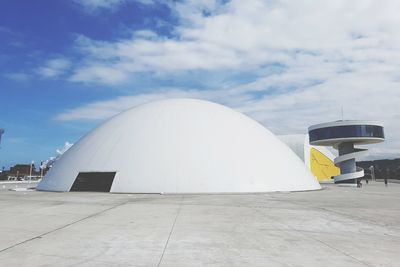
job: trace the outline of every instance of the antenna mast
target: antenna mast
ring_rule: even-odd
[[[1,144],[1,139],[3,132],[4,134],[4,129],[0,128],[0,146]]]
[[[343,113],[344,115],[343,108],[343,104],[341,107],[341,117],[343,122],[344,118],[344,116]]]

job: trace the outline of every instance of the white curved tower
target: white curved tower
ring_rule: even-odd
[[[124,112],[112,118],[85,136],[64,153],[38,185],[38,190],[59,191],[101,191],[125,193],[203,193],[292,191],[320,189],[320,185],[303,163],[285,144],[263,126],[246,116],[226,107],[206,101],[189,99],[171,99],[149,103]]]
[[[364,176],[364,170],[361,168],[356,166],[356,158],[367,155],[367,149],[355,148],[354,145],[361,145],[377,143],[384,141],[384,132],[383,125],[370,121],[344,120],[313,125],[309,127],[309,140],[311,145],[324,146],[332,146],[337,149],[338,149],[339,155],[334,161],[336,166],[340,167],[341,174],[334,177],[335,183],[354,183],[356,179]]]

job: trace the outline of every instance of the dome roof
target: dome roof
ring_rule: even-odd
[[[171,99],[158,101],[136,107],[115,116],[98,127],[82,138],[65,153],[53,166],[38,186],[38,190],[59,191],[69,191],[80,173],[101,172],[116,172],[109,192],[134,193],[196,193],[293,191],[320,189],[320,185],[301,161],[291,150],[266,128],[248,117],[224,106],[202,100],[186,99]]]

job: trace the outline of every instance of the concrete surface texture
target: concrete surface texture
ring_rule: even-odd
[[[323,190],[306,192],[222,195],[162,195],[91,193],[77,192],[69,193],[0,191],[0,266],[400,266],[400,184],[391,184],[387,187],[378,182],[371,182],[361,188],[325,185]]]

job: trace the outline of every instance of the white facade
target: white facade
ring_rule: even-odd
[[[320,185],[303,163],[293,151],[263,126],[242,114],[220,105],[201,100],[185,99],[169,99],[150,103],[126,111],[112,118],[85,136],[69,149],[50,170],[38,186],[38,190],[59,191],[69,191],[79,172],[117,172],[109,192],[134,193],[210,193],[291,191],[320,189]]]
[[[293,150],[298,157],[302,160],[303,160],[305,165],[309,168],[310,168],[310,158],[311,148],[313,148],[317,150],[323,154],[328,158],[333,161],[335,157],[335,156],[327,147],[310,145],[309,140],[309,135],[307,134],[295,134],[291,135],[279,135],[278,138]]]

